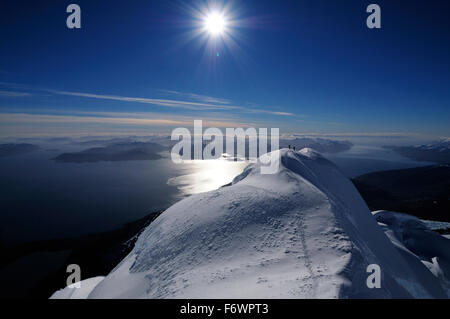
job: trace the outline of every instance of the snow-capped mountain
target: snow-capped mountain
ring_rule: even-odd
[[[434,150],[443,152],[444,151],[450,150],[450,138],[444,138],[434,143],[427,144],[423,145],[416,146],[416,148],[420,149],[429,150]]]
[[[261,175],[259,164],[250,164],[242,174],[236,177],[231,185],[217,190],[188,197],[169,208],[144,230],[131,253],[104,279],[94,278],[81,283],[81,287],[75,294],[73,288],[66,288],[53,294],[53,298],[314,298],[447,298],[440,279],[415,254],[396,242],[392,236],[388,237],[380,226],[353,185],[336,166],[311,149],[304,149],[299,152],[284,149],[279,151],[279,171],[272,175]],[[369,288],[366,282],[369,275],[366,268],[372,264],[380,265],[381,272],[381,288]]]
[[[413,160],[426,161],[445,164],[450,164],[450,138],[442,138],[441,140],[431,143],[422,145],[410,146],[393,146],[389,148],[400,154]]]

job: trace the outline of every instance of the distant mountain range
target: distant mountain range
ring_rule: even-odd
[[[352,143],[348,141],[344,141],[332,140],[320,138],[297,138],[293,139],[280,139],[280,148],[286,148],[290,145],[298,150],[305,148],[310,148],[315,150],[321,153],[337,153],[349,150],[353,147]]]
[[[91,148],[76,152],[67,152],[63,153],[51,159],[57,162],[66,163],[83,163],[107,161],[123,161],[146,160],[155,160],[163,157],[158,153],[165,151],[169,151],[178,141],[171,141],[169,137],[159,137],[127,137],[103,139],[91,139],[73,140],[69,138],[59,138],[45,139],[46,143],[50,142],[55,143],[65,142],[63,144],[84,145]],[[351,149],[354,145],[348,141],[341,141],[318,138],[299,138],[287,139],[283,138],[279,140],[280,148],[294,147],[298,150],[305,148],[310,148],[322,153],[339,153]],[[0,158],[15,155],[28,153],[40,149],[40,147],[34,144],[24,143],[11,143],[9,144],[0,144]],[[249,144],[247,139],[244,147],[246,155],[238,154],[237,158],[244,158],[248,159],[249,149]],[[204,141],[201,148],[205,148],[208,142]],[[235,140],[234,147],[237,154],[237,141]],[[268,151],[272,151],[269,138]],[[223,145],[226,146],[226,137],[224,137]],[[194,146],[192,144],[191,154],[194,154],[193,150]],[[52,148],[47,150],[56,150]]]
[[[424,145],[412,146],[386,146],[386,148],[392,149],[397,153],[401,155],[414,160],[423,161],[433,162],[438,163],[450,163],[450,138],[446,138],[441,140],[434,143]]]
[[[178,142],[168,139],[164,140],[160,138],[155,142],[130,141],[126,138],[116,138],[118,139],[84,141],[76,143],[83,145],[96,145],[103,144],[102,146],[90,148],[79,152],[64,153],[52,159],[58,162],[71,163],[84,163],[89,162],[112,161],[152,160],[161,158],[160,152],[169,150]],[[280,139],[280,148],[294,147],[298,150],[305,148],[311,148],[322,153],[336,153],[348,150],[354,145],[347,141],[338,141],[316,138],[298,138],[294,139]],[[249,151],[249,143],[246,139],[245,148],[246,155],[240,154],[236,157],[248,159]],[[192,143],[191,148],[191,154],[192,160],[194,155],[194,146]],[[238,151],[237,146],[237,140],[235,140],[234,147],[236,155]],[[209,144],[203,140],[202,150]],[[226,143],[226,139],[224,136],[223,144],[225,148]],[[268,151],[272,147],[268,144]]]
[[[309,148],[313,149],[318,152],[328,154],[343,152],[348,150],[352,148],[353,144],[348,141],[342,141],[319,138],[296,138],[290,139],[280,138],[279,143],[279,149],[291,147],[291,149],[295,148],[296,150],[300,150],[304,148]],[[247,138],[245,144],[245,154],[240,154],[237,145],[237,139],[235,139],[234,144],[234,151],[238,158],[244,159],[249,159],[249,148],[250,144]],[[270,137],[267,142],[267,151],[272,151],[276,150],[270,143]],[[258,156],[263,155],[259,148],[259,140],[256,140]],[[193,158],[194,152],[194,145],[191,145],[191,152]],[[223,137],[223,144],[225,148],[227,137]],[[209,142],[203,142],[202,146],[203,150]],[[225,151],[230,152],[230,149]],[[179,155],[182,155],[181,151]]]

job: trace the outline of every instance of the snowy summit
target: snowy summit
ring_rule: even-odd
[[[55,293],[52,298],[409,298],[443,298],[447,297],[439,278],[424,263],[393,235],[386,236],[388,224],[380,226],[351,182],[329,161],[311,149],[304,149],[298,152],[284,149],[280,151],[280,163],[278,173],[271,175],[261,175],[258,164],[252,164],[228,186],[209,192],[188,197],[169,208],[144,230],[131,253],[104,279],[98,277],[81,282],[81,289],[66,288]],[[381,288],[369,288],[366,282],[369,275],[366,268],[372,264],[379,265],[382,274]],[[401,234],[397,223],[395,235]]]

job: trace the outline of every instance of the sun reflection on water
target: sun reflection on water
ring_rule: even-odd
[[[241,173],[248,164],[248,161],[238,161],[236,162],[223,157],[222,158],[213,160],[197,160],[187,161],[180,165],[184,166],[182,171],[187,173],[168,180],[168,184],[175,186],[185,195],[192,195],[217,189],[231,182],[235,177]]]

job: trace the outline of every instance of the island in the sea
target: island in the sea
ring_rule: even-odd
[[[114,144],[103,147],[90,148],[79,152],[69,153],[63,153],[52,159],[57,162],[70,163],[89,163],[105,161],[125,161],[148,160],[156,160],[162,158],[162,157],[159,153],[165,149],[163,146],[156,143],[137,142],[125,143]]]

